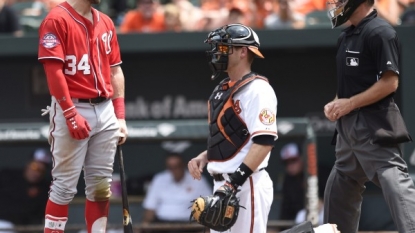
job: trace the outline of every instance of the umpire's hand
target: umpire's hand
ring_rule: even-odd
[[[341,117],[351,112],[354,108],[351,100],[347,98],[343,98],[339,99],[336,99],[330,102],[324,106],[324,112],[326,117],[331,121],[335,121],[339,119]]]

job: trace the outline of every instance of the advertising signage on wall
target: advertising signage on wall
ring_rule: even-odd
[[[197,99],[190,99],[183,95],[178,95],[174,96],[168,95],[164,95],[158,100],[153,100],[147,99],[143,96],[137,96],[134,101],[126,100],[126,117],[129,119],[165,119],[188,118],[192,119],[197,118],[207,118],[207,100]]]
[[[208,133],[208,123],[206,119],[196,119],[192,120],[186,119],[180,120],[161,120],[139,121],[127,121],[128,135],[128,140],[168,140],[166,139],[175,140],[179,139],[206,140]],[[0,142],[47,142],[49,135],[49,123],[34,122],[32,123],[0,123]],[[299,136],[303,136],[307,133],[308,121],[306,118],[279,118],[277,122],[278,125],[279,137],[283,137],[288,136],[292,137]]]

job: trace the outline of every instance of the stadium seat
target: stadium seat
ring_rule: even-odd
[[[308,13],[305,18],[305,28],[331,28],[331,24],[330,20],[327,15],[327,11],[313,11],[309,13]]]
[[[22,15],[23,11],[26,9],[32,8],[33,2],[16,2],[11,5],[11,7],[18,15]]]

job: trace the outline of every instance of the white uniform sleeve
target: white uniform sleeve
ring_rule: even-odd
[[[158,207],[157,206],[159,199],[160,198],[158,194],[159,194],[163,191],[161,189],[163,185],[162,176],[161,177],[159,173],[158,175],[155,176],[149,185],[148,191],[143,202],[143,206],[145,209],[154,210]]]
[[[242,117],[245,122],[252,137],[260,135],[271,135],[275,137],[274,140],[278,139],[277,130],[277,124],[276,120],[277,108],[277,98],[275,93],[272,87],[266,81],[257,79],[251,82],[243,91],[244,93],[240,95],[241,99],[240,99],[242,110]]]

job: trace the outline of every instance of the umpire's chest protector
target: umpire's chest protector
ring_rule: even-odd
[[[208,101],[209,117],[209,131],[207,155],[209,161],[225,161],[230,159],[236,155],[248,141],[250,138],[250,133],[244,121],[238,115],[238,109],[234,107],[233,96],[246,85],[257,78],[266,79],[266,78],[251,72],[238,81],[232,86],[229,85],[229,77],[220,82],[218,86],[216,86]]]

